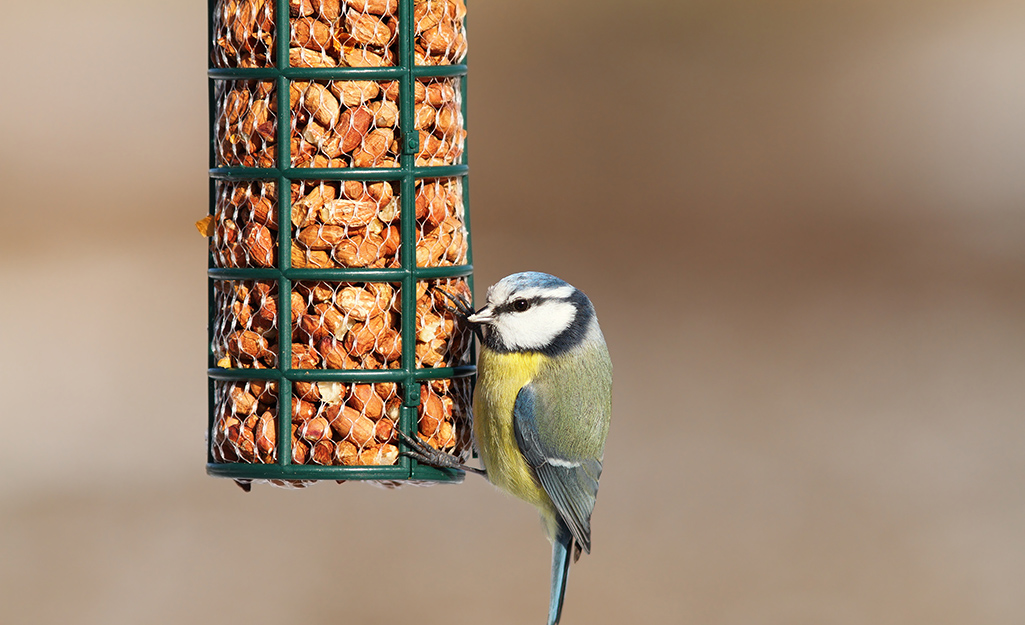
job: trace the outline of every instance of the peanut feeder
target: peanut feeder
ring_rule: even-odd
[[[302,485],[311,480],[460,481],[462,473],[423,466],[398,454],[397,429],[462,458],[468,458],[471,385],[473,376],[472,335],[450,308],[448,297],[470,299],[472,285],[465,156],[465,6],[462,0],[210,0],[210,216],[203,223],[210,240],[208,473],[240,481],[267,480],[280,485]]]

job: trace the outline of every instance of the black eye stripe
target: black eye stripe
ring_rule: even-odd
[[[543,302],[550,301],[556,301],[556,298],[548,298],[539,296],[531,298],[516,298],[498,307],[495,311],[499,314],[509,312],[522,312]],[[563,299],[559,297],[559,302]],[[521,305],[518,309],[517,305]],[[524,303],[526,306],[522,307]]]

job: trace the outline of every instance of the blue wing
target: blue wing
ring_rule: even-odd
[[[602,467],[601,458],[585,457],[570,450],[572,441],[567,441],[563,435],[565,431],[552,425],[552,420],[546,417],[544,403],[533,382],[521,388],[515,401],[513,413],[514,430],[517,443],[529,466],[533,468],[541,485],[554,504],[561,519],[576,541],[585,551],[590,552],[590,518],[595,504]]]

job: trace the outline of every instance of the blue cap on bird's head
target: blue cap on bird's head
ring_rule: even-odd
[[[512,288],[520,289],[531,287],[547,288],[572,287],[569,283],[553,275],[541,272],[533,271],[526,271],[509,275],[498,282],[495,286],[505,284]]]
[[[484,346],[500,352],[532,351],[553,355],[564,352],[578,345],[591,333],[598,333],[593,306],[585,294],[560,278],[541,272],[521,272],[505,277],[488,289],[485,306],[466,319],[483,330]]]

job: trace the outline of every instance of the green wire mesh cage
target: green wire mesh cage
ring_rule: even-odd
[[[240,481],[267,480],[280,485],[301,485],[313,479],[460,482],[463,473],[420,465],[400,454],[395,428],[466,460],[470,454],[470,406],[474,371],[472,334],[451,310],[449,297],[471,299],[472,285],[465,144],[466,69],[465,6],[462,0],[213,0],[209,1],[210,215],[204,223],[210,240],[209,291],[209,408],[207,473]]]

